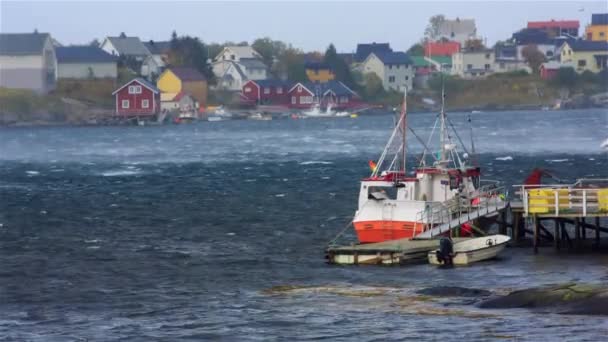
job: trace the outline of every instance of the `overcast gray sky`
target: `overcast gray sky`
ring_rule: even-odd
[[[575,19],[581,21],[581,32],[590,21],[591,13],[608,12],[607,1],[413,1],[403,2],[369,2],[355,1],[332,2],[294,1],[272,2],[245,1],[215,2],[191,1],[172,2],[166,1],[135,1],[127,2],[105,1],[12,1],[0,0],[0,31],[5,32],[32,32],[35,28],[42,32],[49,32],[64,45],[88,43],[95,38],[100,40],[107,35],[117,35],[123,31],[129,35],[138,36],[143,40],[167,40],[174,29],[180,34],[199,36],[204,42],[249,41],[265,36],[285,41],[305,50],[324,50],[332,41],[341,52],[353,51],[358,42],[390,42],[394,49],[404,50],[421,38],[429,18],[436,14],[443,14],[451,18],[474,18],[477,23],[478,33],[490,43],[510,37],[511,33],[525,26],[528,20]]]

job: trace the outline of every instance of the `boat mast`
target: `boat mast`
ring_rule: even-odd
[[[445,87],[444,83],[443,74],[442,75],[442,86],[441,101],[440,124],[440,155],[439,162],[440,166],[444,166],[446,159],[446,153],[445,149],[446,145],[446,131],[445,108]]]
[[[404,88],[404,95],[401,114],[402,128],[402,166],[405,178],[407,173],[406,168],[407,147],[406,144],[407,121],[407,85]]]

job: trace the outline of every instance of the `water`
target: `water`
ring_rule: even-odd
[[[424,287],[446,284],[487,289],[500,293],[516,289],[563,282],[607,283],[607,255],[564,255],[556,258],[548,250],[535,257],[526,249],[510,249],[503,260],[455,270],[440,270],[424,265],[409,267],[337,267],[325,265],[322,253],[326,244],[350,219],[355,208],[359,179],[368,174],[367,160],[377,158],[389,134],[393,119],[389,115],[372,118],[213,122],[186,126],[1,129],[0,139],[0,339],[21,341],[124,340],[134,341],[165,340],[360,340],[449,339],[486,340],[491,339],[550,340],[552,336],[568,336],[569,340],[603,340],[608,334],[606,318],[533,313],[527,310],[482,310],[454,298],[425,303],[413,301],[413,292]],[[503,179],[509,184],[520,183],[532,167],[547,167],[563,179],[608,176],[608,157],[599,147],[608,134],[608,112],[598,110],[561,112],[504,112],[475,114],[476,142],[487,179]],[[412,114],[409,121],[422,137],[431,132],[434,114]],[[466,115],[456,113],[450,117],[468,142]]]

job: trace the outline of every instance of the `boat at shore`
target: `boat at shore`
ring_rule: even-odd
[[[499,234],[482,237],[469,239],[457,242],[453,244],[453,253],[449,256],[452,261],[452,265],[467,265],[472,263],[496,258],[505,248],[510,238],[509,236]],[[445,263],[440,255],[442,251],[439,249],[428,252],[428,260],[430,264],[437,265],[445,265]]]
[[[466,212],[471,218],[481,212],[480,208],[488,201],[499,202],[503,201],[493,189],[498,188],[496,182],[482,186],[480,166],[476,166],[475,149],[471,135],[471,147],[468,151],[445,112],[443,103],[428,141],[423,141],[407,123],[407,92],[405,92],[400,115],[396,125],[378,161],[369,161],[372,174],[361,181],[357,209],[352,222],[358,239],[363,244],[418,237],[431,238],[438,234],[445,233],[451,229],[453,224],[463,224]],[[423,146],[424,150],[412,172],[408,172],[408,151],[407,136],[408,130]],[[429,145],[437,128],[439,135],[439,147],[433,147]],[[458,139],[460,146],[453,141],[454,136]],[[453,212],[460,213],[458,217],[454,216]]]

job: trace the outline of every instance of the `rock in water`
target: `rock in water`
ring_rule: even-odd
[[[480,289],[468,288],[452,286],[438,286],[434,287],[427,288],[417,291],[417,294],[425,295],[429,296],[448,297],[483,297],[488,296],[492,293],[486,290]]]
[[[555,286],[522,290],[513,292],[505,296],[490,299],[486,300],[479,304],[480,308],[521,308],[550,309],[563,314],[598,315],[608,315],[608,288],[595,285],[571,284]]]

